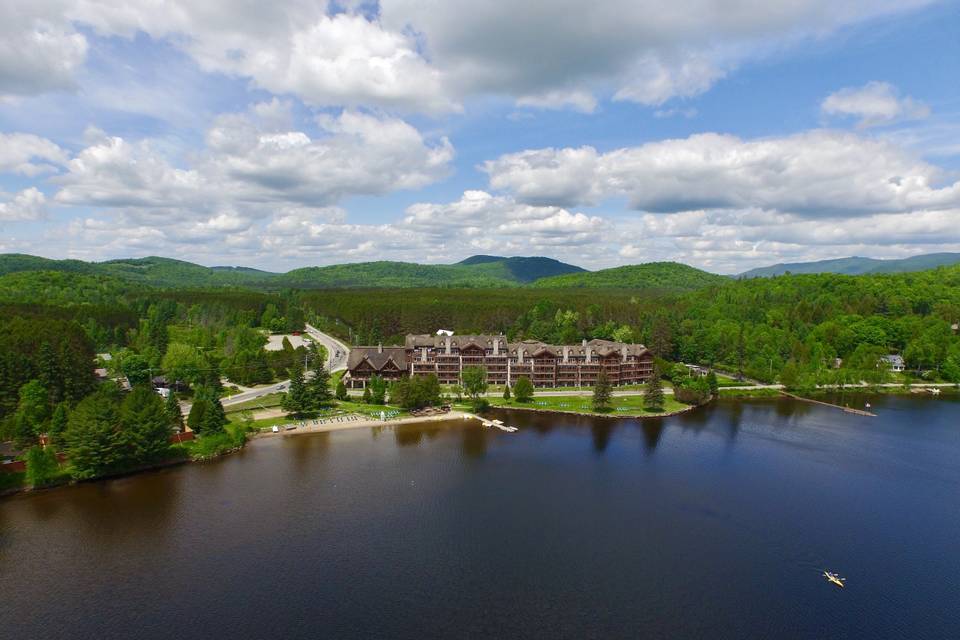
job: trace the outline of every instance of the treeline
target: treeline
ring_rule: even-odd
[[[579,314],[576,323],[578,334],[586,335],[599,323],[607,321],[635,326],[647,315],[673,299],[669,294],[658,292],[640,292],[609,289],[585,291],[570,289],[516,289],[384,289],[357,291],[339,290],[301,292],[300,300],[318,327],[354,344],[401,343],[407,333],[432,333],[440,328],[453,329],[460,333],[483,332],[520,334],[530,328],[520,326],[522,316],[541,303],[545,304],[538,313],[537,321],[552,321],[556,310],[568,310]]]
[[[621,290],[525,290],[491,290],[423,289],[359,291],[315,291],[302,294],[302,302],[323,328],[355,344],[400,343],[406,333],[431,333],[441,327],[463,333],[482,332],[505,333],[511,340],[528,338],[563,344],[591,338],[643,342],[661,359],[721,367],[761,381],[772,382],[784,376],[799,387],[816,383],[879,382],[890,379],[886,368],[877,364],[882,356],[901,353],[911,375],[960,383],[960,343],[954,325],[960,321],[960,267],[947,267],[925,272],[855,276],[820,274],[734,281],[685,294],[649,293]]]

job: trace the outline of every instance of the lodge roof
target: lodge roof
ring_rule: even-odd
[[[382,347],[374,346],[372,347],[355,347],[350,350],[348,361],[348,369],[355,369],[365,360],[370,363],[374,370],[381,371],[392,361],[399,369],[404,370],[407,368],[407,361],[406,352],[404,347]]]

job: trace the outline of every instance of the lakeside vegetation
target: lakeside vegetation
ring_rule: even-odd
[[[48,264],[41,259],[23,260],[13,270],[11,258],[0,278],[0,440],[11,441],[39,473],[21,481],[37,484],[110,475],[170,460],[211,455],[240,446],[249,424],[242,407],[227,416],[219,400],[233,387],[302,379],[286,397],[262,399],[257,406],[277,402],[293,416],[309,417],[339,410],[376,412],[390,401],[398,412],[469,397],[474,405],[530,402],[526,399],[486,398],[486,381],[467,379],[459,391],[420,381],[390,389],[380,382],[357,404],[334,378],[310,386],[311,370],[326,357],[320,348],[283,343],[278,351],[264,350],[268,334],[302,330],[305,320],[353,344],[399,343],[405,333],[431,333],[438,328],[505,334],[510,340],[535,339],[561,345],[596,338],[645,343],[657,357],[657,369],[674,391],[659,403],[665,413],[677,402],[696,404],[713,395],[743,395],[728,378],[708,383],[672,363],[683,362],[721,370],[737,378],[783,384],[792,391],[815,392],[818,385],[907,384],[914,381],[960,383],[960,337],[954,325],[960,320],[960,265],[913,273],[850,276],[818,274],[746,280],[702,279],[696,270],[668,268],[676,277],[690,277],[685,287],[669,287],[666,280],[656,280],[654,289],[595,286],[587,297],[578,287],[346,289],[281,289],[228,286],[189,288],[193,280],[178,261],[113,261],[104,272],[68,260],[58,272],[21,270]],[[172,407],[179,400],[192,403],[187,422],[200,436],[194,443],[169,444],[163,440],[180,425]],[[657,413],[657,407],[612,396],[599,411],[638,404],[640,412]],[[893,353],[902,355],[907,371],[892,374],[880,359]],[[151,389],[158,378],[171,389],[174,400],[161,403]],[[494,258],[460,266],[500,269],[505,265]],[[66,462],[40,455],[41,436]],[[114,379],[128,380],[134,391],[116,395]],[[163,270],[180,283],[176,286],[153,286],[168,280]],[[94,376],[95,363],[106,370],[106,381]],[[564,275],[559,278],[597,278],[596,273]],[[532,402],[563,403],[534,395]],[[245,276],[228,269],[224,278]]]

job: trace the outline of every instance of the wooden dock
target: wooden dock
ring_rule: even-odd
[[[825,406],[842,410],[847,413],[870,417],[876,417],[877,414],[864,410],[834,404],[823,401],[813,399],[800,396],[781,390],[782,395],[796,400]]]

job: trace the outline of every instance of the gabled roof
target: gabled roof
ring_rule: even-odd
[[[378,371],[382,370],[388,362],[392,361],[400,370],[405,370],[407,366],[406,350],[402,347],[383,347],[381,352],[380,347],[356,347],[351,349],[348,361],[348,369],[355,369],[365,360],[370,364],[373,369]]]

